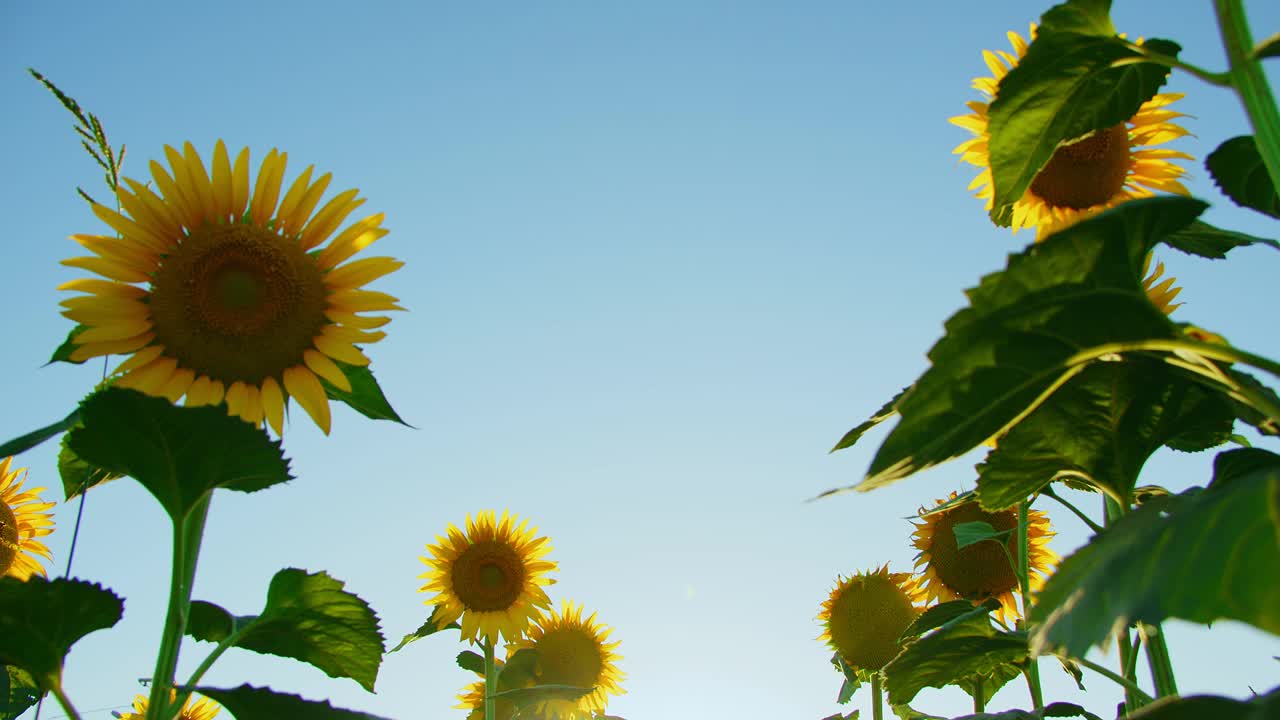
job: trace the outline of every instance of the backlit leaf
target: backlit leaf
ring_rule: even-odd
[[[893,704],[907,704],[925,687],[944,687],[980,676],[998,681],[1009,673],[998,669],[1004,666],[1015,666],[1025,661],[1028,655],[1026,634],[1001,632],[979,633],[967,625],[957,626],[956,632],[937,632],[923,636],[911,643],[883,669],[889,702]]]
[[[43,694],[38,687],[34,679],[29,672],[13,666],[5,666],[0,674],[0,720],[14,720],[25,712],[29,708],[35,705]]]
[[[460,629],[461,626],[456,622],[451,622],[443,625],[437,622],[437,615],[439,610],[439,606],[435,606],[429,617],[417,630],[404,636],[400,642],[388,652],[397,652],[409,644],[425,637],[447,629]]]
[[[338,361],[334,361],[346,377],[352,388],[351,392],[343,391],[322,378],[321,381],[328,397],[343,402],[361,414],[372,419],[390,420],[408,426],[394,410],[380,388],[370,368],[346,364]]]
[[[1252,209],[1275,218],[1280,218],[1280,197],[1259,153],[1253,136],[1238,136],[1225,141],[1206,158],[1205,164],[1218,187],[1237,205]]]

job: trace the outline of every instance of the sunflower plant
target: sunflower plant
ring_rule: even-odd
[[[31,71],[75,117],[84,146],[103,169],[112,202],[104,204],[77,188],[105,227],[71,237],[86,253],[63,261],[87,275],[66,282],[62,314],[76,324],[51,359],[69,364],[112,355],[102,382],[62,419],[0,446],[0,568],[0,656],[10,691],[0,696],[0,718],[14,718],[48,692],[73,720],[81,717],[61,679],[64,659],[79,638],[119,622],[124,603],[116,593],[93,582],[68,578],[48,580],[39,560],[50,555],[39,539],[52,530],[48,504],[23,485],[9,457],[61,434],[59,470],[67,498],[85,493],[109,480],[127,476],[141,483],[171,518],[173,558],[167,614],[146,696],[138,696],[126,717],[141,720],[210,720],[222,710],[241,719],[273,717],[375,720],[374,716],[247,683],[234,688],[206,687],[200,681],[222,654],[235,648],[296,659],[373,691],[385,649],[378,616],[366,602],[328,574],[287,567],[275,575],[257,614],[237,614],[191,595],[210,501],[220,492],[255,492],[293,479],[282,439],[298,408],[327,435],[332,428],[331,401],[343,403],[369,418],[402,422],[376,382],[363,347],[379,341],[398,299],[366,286],[401,267],[400,260],[359,255],[387,233],[382,212],[348,221],[365,201],[354,188],[327,196],[332,177],[308,167],[287,183],[287,154],[271,149],[254,171],[248,148],[232,154],[221,140],[205,157],[190,143],[164,149],[164,162],[149,162],[150,180],[138,181],[121,173],[126,148],[108,143],[101,121],[39,74]],[[214,643],[215,647],[188,678],[176,678],[177,660],[185,637]]]
[[[1008,49],[983,53],[989,74],[973,81],[979,96],[952,122],[970,133],[954,152],[980,170],[971,185],[996,226],[1034,231],[1034,240],[974,286],[929,353],[930,368],[839,441],[833,451],[852,447],[871,428],[896,416],[861,482],[825,493],[874,490],[985,446],[974,489],[921,509],[913,537],[922,607],[894,640],[891,659],[859,664],[842,644],[868,644],[885,633],[881,616],[850,610],[849,581],[841,580],[819,616],[845,682],[838,699],[845,703],[862,681],[872,680],[874,717],[882,717],[881,688],[900,717],[932,717],[910,707],[924,687],[958,686],[972,696],[975,713],[983,713],[995,690],[1021,676],[1027,685],[1030,710],[1009,710],[1007,717],[1098,717],[1081,706],[1045,701],[1039,659],[1050,655],[1078,679],[1086,670],[1116,682],[1126,695],[1120,714],[1137,718],[1270,716],[1280,709],[1280,687],[1246,702],[1210,696],[1182,697],[1161,623],[1173,618],[1208,624],[1225,617],[1280,635],[1280,576],[1255,570],[1280,566],[1280,454],[1250,444],[1237,430],[1248,426],[1266,441],[1280,434],[1280,363],[1237,346],[1216,333],[1173,316],[1179,289],[1153,256],[1163,248],[1207,259],[1225,259],[1234,248],[1280,243],[1204,223],[1205,201],[1192,197],[1181,181],[1192,158],[1175,147],[1186,131],[1176,95],[1161,90],[1174,71],[1236,93],[1254,134],[1224,140],[1203,162],[1227,200],[1280,220],[1280,114],[1260,64],[1280,54],[1280,36],[1255,44],[1240,0],[1214,0],[1228,67],[1214,72],[1189,62],[1172,39],[1131,38],[1112,25],[1109,0],[1070,0],[1047,10],[1026,36],[1011,31]],[[1159,449],[1218,453],[1206,485],[1179,491],[1144,483],[1143,465]],[[1049,547],[1048,502],[1086,524],[1095,534],[1061,561]],[[1086,513],[1059,491],[1065,486],[1097,495],[1099,510]],[[1091,647],[1117,647],[1118,664],[1106,667],[1084,658]],[[1138,681],[1142,664],[1150,666],[1150,685]],[[901,609],[891,627],[902,625],[909,613]]]

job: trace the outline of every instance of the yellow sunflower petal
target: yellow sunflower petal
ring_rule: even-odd
[[[330,433],[330,413],[328,401],[323,387],[315,375],[309,369],[294,366],[285,370],[283,376],[285,388],[291,397],[297,400],[302,407],[326,435]]]

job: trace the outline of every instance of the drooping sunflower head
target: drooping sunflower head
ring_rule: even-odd
[[[538,685],[566,685],[594,689],[576,700],[554,699],[536,703],[530,709],[535,716],[553,720],[590,720],[593,716],[604,712],[610,695],[619,695],[625,692],[620,685],[625,675],[615,666],[620,657],[614,651],[621,642],[607,640],[612,630],[597,622],[595,612],[583,620],[582,615],[583,606],[563,600],[561,609],[536,619],[525,637],[508,647],[512,654],[528,647],[538,653],[533,675]]]
[[[1190,155],[1158,146],[1188,133],[1174,121],[1185,116],[1168,108],[1183,95],[1161,92],[1142,105],[1127,121],[1060,145],[1013,208],[1012,229],[1036,228],[1037,240],[1129,199],[1152,196],[1156,192],[1190,194],[1179,180],[1186,171],[1174,160],[1194,160]],[[989,152],[989,107],[1000,82],[1027,52],[1028,44],[1018,33],[1007,33],[1013,51],[984,51],[983,56],[992,76],[975,78],[973,85],[986,99],[966,103],[971,113],[951,118],[950,122],[970,131],[975,137],[960,144],[954,151],[963,161],[981,169],[969,186],[977,198],[985,200],[988,212],[993,208],[994,194]],[[1035,37],[1035,26],[1031,27],[1030,37]]]
[[[325,433],[330,429],[330,412],[323,380],[348,393],[352,387],[341,365],[364,366],[370,361],[356,346],[381,340],[387,316],[360,314],[401,309],[396,298],[362,286],[403,266],[400,261],[380,256],[347,262],[355,254],[386,234],[382,214],[371,215],[334,233],[363,201],[354,189],[338,194],[316,209],[329,184],[329,173],[312,181],[313,167],[308,167],[280,197],[288,154],[269,151],[251,185],[247,147],[231,162],[222,140],[215,145],[211,174],[190,142],[181,153],[166,145],[169,170],[153,160],[149,166],[157,190],[125,177],[117,196],[122,213],[97,204],[92,209],[119,236],[75,235],[71,238],[94,254],[62,261],[102,277],[71,280],[58,289],[87,293],[63,301],[63,315],[80,324],[71,360],[114,354],[130,356],[114,371],[119,385],[194,406],[225,403],[230,414],[260,425],[265,419],[280,434],[288,398],[295,399]]]
[[[887,564],[881,568],[839,578],[823,604],[818,619],[823,627],[818,639],[827,643],[851,668],[875,671],[880,669],[896,656],[901,649],[898,639],[922,611],[917,604],[921,595],[918,585],[909,573],[889,573]]]
[[[428,581],[419,591],[433,594],[424,602],[437,607],[433,615],[439,627],[461,618],[461,634],[465,639],[497,643],[499,636],[510,642],[521,637],[531,620],[552,604],[542,587],[554,582],[547,574],[556,568],[556,563],[542,559],[552,549],[547,537],[535,537],[537,528],[527,528],[527,519],[517,525],[515,516],[505,511],[499,519],[491,509],[467,517],[466,532],[450,523],[445,536],[436,537],[436,544],[426,546],[432,556],[419,558],[428,566],[428,571],[419,577]]]
[[[209,699],[192,695],[187,701],[178,716],[178,720],[210,720],[218,714],[221,708],[218,704]],[[149,702],[147,697],[142,695],[136,695],[133,701],[133,712],[115,714],[122,720],[144,720]],[[176,697],[176,693],[171,693],[171,697]]]
[[[1001,605],[996,616],[1007,625],[1012,625],[1020,615],[1014,595],[1021,594],[1016,573],[1011,562],[1021,562],[1016,533],[1017,511],[1012,509],[988,513],[975,501],[969,501],[929,514],[921,507],[921,518],[913,534],[913,544],[919,551],[916,562],[917,571],[923,571],[924,588],[930,602],[963,599],[978,603],[990,598],[997,598]],[[1030,586],[1033,592],[1041,588],[1048,573],[1058,561],[1058,556],[1046,546],[1053,534],[1047,515],[1032,509],[1028,514],[1028,531]],[[992,539],[959,548],[954,529],[957,524],[985,521],[998,533],[1006,533],[1000,540]],[[939,500],[938,506],[947,501]]]
[[[51,560],[51,551],[37,538],[50,535],[54,526],[51,514],[46,512],[56,503],[41,501],[39,495],[45,488],[39,487],[23,491],[23,483],[26,477],[26,468],[11,468],[12,457],[0,459],[0,577],[9,576],[26,581],[32,574],[47,575],[36,556]]]

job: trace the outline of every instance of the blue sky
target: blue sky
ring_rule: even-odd
[[[260,609],[270,577],[283,566],[328,571],[374,605],[392,642],[423,621],[419,557],[434,536],[479,508],[511,508],[551,537],[561,569],[553,596],[582,602],[616,631],[628,693],[609,705],[613,715],[640,718],[819,718],[835,712],[838,685],[813,619],[838,573],[912,564],[907,514],[973,481],[972,456],[874,493],[805,503],[820,491],[860,479],[883,432],[851,450],[828,456],[832,443],[926,367],[924,354],[969,287],[1032,237],[995,228],[965,188],[973,173],[950,153],[967,134],[945,120],[964,111],[984,48],[999,48],[1045,8],[1036,3],[654,2],[420,3],[0,4],[0,138],[6,170],[0,206],[9,222],[0,289],[6,439],[61,417],[100,377],[101,365],[41,367],[71,325],[57,314],[57,284],[78,274],[57,264],[76,250],[67,235],[105,231],[73,190],[106,194],[65,113],[25,72],[34,66],[102,119],[113,142],[129,145],[124,174],[141,178],[165,145],[191,140],[206,156],[219,138],[260,158],[273,146],[290,153],[290,179],[310,163],[334,174],[334,189],[358,187],[392,232],[377,249],[408,264],[376,285],[407,306],[369,353],[382,385],[412,430],[337,409],[330,437],[299,421],[284,433],[297,481],[256,496],[217,495],[194,594],[245,615]],[[89,494],[72,574],[105,583],[127,598],[124,621],[81,642],[70,655],[66,686],[87,720],[124,707],[151,671],[169,573],[167,517],[140,488],[126,480]],[[437,636],[386,659],[374,694],[290,661],[232,652],[206,678],[211,685],[261,684],[389,717],[462,717],[453,694],[471,679],[452,662],[461,645]],[[1185,288],[1177,318],[1210,327],[1252,352],[1280,356],[1269,308],[1279,255],[1253,247],[1222,263],[1163,254]],[[1182,689],[1241,696],[1274,683],[1275,638],[1226,621],[1209,631],[1173,622],[1169,638]],[[1224,66],[1209,3],[1117,2],[1116,26],[1132,35],[1175,38],[1198,65]],[[1173,145],[1202,159],[1222,139],[1248,131],[1233,95],[1175,75],[1192,136]],[[1104,678],[1087,676],[1088,696],[1045,660],[1046,694],[1108,715],[1119,695]],[[1188,185],[1213,204],[1208,221],[1274,237],[1276,225],[1230,206],[1197,165]],[[1179,488],[1207,482],[1211,455],[1154,458],[1143,480]],[[52,443],[21,456],[35,484],[58,487]],[[76,507],[58,507],[52,572],[64,569]],[[914,705],[940,715],[966,712],[967,697],[927,690]],[[1080,523],[1050,508],[1060,532],[1052,547],[1064,555],[1086,538]],[[1256,36],[1280,30],[1280,6],[1250,3]],[[991,707],[1028,707],[1025,687],[1011,683]],[[210,646],[188,645],[181,672],[193,670]]]

